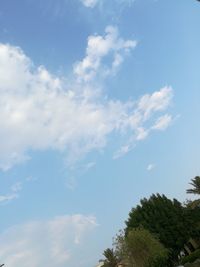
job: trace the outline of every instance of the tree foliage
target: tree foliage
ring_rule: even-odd
[[[118,260],[116,255],[113,249],[107,248],[103,253],[103,254],[105,258],[103,267],[116,267],[118,262]]]
[[[197,176],[192,179],[191,180],[190,185],[194,186],[193,187],[193,188],[187,190],[187,193],[196,194],[200,195],[200,176]]]
[[[116,247],[116,252],[119,257],[122,261],[127,267],[161,267],[166,266],[165,264],[168,257],[168,252],[156,237],[155,237],[147,230],[143,228],[133,228],[126,236],[122,234],[117,236],[115,245]]]
[[[141,203],[132,209],[126,222],[126,228],[117,235],[114,244],[114,249],[108,249],[104,251],[105,260],[104,261],[104,267],[116,267],[121,262],[123,266],[130,267],[171,267],[178,262],[178,257],[181,251],[190,239],[194,238],[197,243],[200,242],[200,199],[194,200],[196,201],[188,200],[182,205],[177,199],[170,200],[164,195],[154,194],[148,199],[144,198],[139,202]],[[200,194],[200,176],[197,176],[191,180],[192,188],[188,189],[186,193]]]
[[[166,196],[157,194],[158,195],[153,195],[148,199],[143,199],[137,207],[132,209],[126,222],[126,235],[134,228],[141,226],[148,230],[152,233],[156,234],[163,245],[167,248],[171,250],[171,258],[176,259],[184,245],[190,238],[194,231],[194,222],[192,217],[188,210],[182,206],[180,202],[175,199],[173,201],[167,198]]]

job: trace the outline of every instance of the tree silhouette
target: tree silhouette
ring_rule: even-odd
[[[187,190],[187,193],[196,194],[200,195],[200,176],[197,176],[192,179],[191,180],[190,186],[191,185],[194,187],[192,188]],[[200,0],[197,0],[199,1],[200,1]]]
[[[183,207],[179,201],[175,199],[171,200],[164,195],[154,194],[148,199],[142,199],[139,205],[132,209],[126,222],[126,236],[133,228],[142,227],[146,229],[151,233],[157,235],[160,241],[165,247],[171,251],[170,256],[172,260],[177,260],[179,253],[183,249],[184,245],[189,239],[193,234],[195,228],[193,224],[192,218],[185,207]]]

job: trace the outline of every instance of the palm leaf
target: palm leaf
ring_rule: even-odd
[[[187,192],[187,193],[196,194],[200,194],[200,176],[196,176],[195,178],[191,179],[190,185],[194,186],[193,187],[193,188],[188,189]]]

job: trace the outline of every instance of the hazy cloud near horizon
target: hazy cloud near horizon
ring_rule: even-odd
[[[63,267],[67,264],[73,264],[75,260],[77,262],[79,250],[83,252],[88,253],[84,248],[84,244],[93,230],[97,227],[96,218],[92,216],[86,216],[79,214],[74,215],[69,215],[57,216],[51,219],[42,221],[33,221],[19,225],[13,226],[7,229],[2,233],[0,235],[0,254],[1,262],[5,262],[6,266],[13,267],[19,266],[22,267],[41,267],[45,266],[54,267]],[[80,259],[79,266],[82,266]]]

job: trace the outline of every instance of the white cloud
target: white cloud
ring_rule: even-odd
[[[152,94],[147,94],[142,97],[138,104],[138,108],[141,113],[143,114],[144,118],[144,119],[148,119],[151,115],[154,112],[158,111],[162,111],[166,109],[169,105],[173,95],[172,93],[172,89],[173,88],[165,86],[167,87],[162,88],[162,90],[155,92]]]
[[[74,215],[69,216],[61,216],[45,221],[33,221],[25,224],[12,227],[0,234],[0,256],[1,262],[5,262],[6,266],[13,267],[19,266],[22,267],[42,267],[46,266],[51,267],[60,267],[69,266],[73,267],[80,266],[81,259],[84,259],[86,255],[84,249],[84,245],[87,240],[87,236],[91,234],[92,230],[97,226],[96,220],[93,216]],[[88,243],[86,247],[90,245]]]
[[[168,116],[170,115],[165,115],[160,117],[154,122],[152,127],[148,125],[157,112],[163,111],[168,108],[171,102],[173,95],[173,91],[171,87],[166,86],[155,92],[151,94],[146,94],[139,99],[136,103],[132,111],[121,124],[122,124],[123,131],[127,127],[131,128],[134,134],[129,138],[127,143],[122,145],[120,149],[114,154],[113,159],[117,159],[123,156],[135,148],[136,141],[141,141],[148,137],[152,130],[165,130],[169,126],[170,122]]]
[[[83,169],[85,172],[93,168],[96,164],[96,162],[92,161],[87,163],[83,166]]]
[[[116,28],[112,27],[106,27],[106,36],[90,36],[88,39],[88,45],[86,51],[86,57],[80,62],[76,66],[74,70],[76,74],[75,82],[70,85],[70,89],[66,87],[66,79],[62,79],[53,75],[44,67],[40,66],[37,69],[32,62],[24,53],[21,49],[10,45],[0,44],[0,157],[0,168],[6,170],[14,165],[23,161],[29,159],[29,151],[34,150],[55,150],[67,154],[68,162],[73,162],[93,150],[99,150],[105,147],[107,143],[107,136],[114,132],[120,135],[126,133],[128,136],[126,140],[142,140],[148,136],[151,131],[152,127],[148,125],[150,121],[157,119],[157,113],[168,108],[170,104],[173,92],[171,87],[165,87],[153,93],[142,96],[138,101],[132,102],[133,101],[123,102],[107,98],[98,88],[98,79],[92,80],[97,73],[108,72],[113,70],[112,66],[118,56],[123,58],[126,51],[130,51],[135,45],[134,41],[129,40],[125,41],[120,37]],[[106,55],[112,55],[114,60],[107,68],[107,63],[102,60]],[[127,144],[129,147],[134,145]]]
[[[12,193],[10,194],[4,195],[0,195],[0,203],[3,204],[11,201],[17,198],[18,198],[18,194]]]
[[[136,140],[141,141],[139,140],[143,140],[148,136],[149,132],[148,129],[146,129],[142,127],[138,127],[136,130]]]
[[[76,74],[79,81],[89,82],[99,73],[99,69],[101,74],[107,75],[115,72],[116,70],[123,61],[125,55],[132,50],[136,46],[137,42],[134,40],[125,40],[119,37],[118,29],[116,27],[108,26],[105,31],[105,36],[97,35],[93,35],[88,37],[88,45],[86,50],[86,54],[85,58],[81,61],[75,64],[74,69],[74,73]],[[105,60],[108,55],[111,56],[112,54],[112,59],[109,68],[103,64],[103,60]]]
[[[109,0],[80,0],[84,6],[90,8],[94,8],[94,7],[98,5],[96,4],[103,4],[107,2]],[[121,5],[123,4],[130,5],[135,1],[133,0],[113,0],[113,2],[117,2],[116,3]]]
[[[117,159],[122,157],[131,151],[134,147],[134,146],[132,142],[129,142],[128,144],[121,146],[121,148],[114,153],[113,158],[113,159]]]
[[[164,115],[160,117],[159,117],[155,123],[152,128],[158,130],[164,130],[171,124],[172,120],[172,116],[167,114]]]
[[[4,195],[0,195],[0,203],[3,204],[7,203],[13,200],[18,198],[19,197],[19,193],[22,189],[22,183],[20,182],[18,182],[16,183],[11,186],[10,193]]]
[[[152,163],[148,165],[147,168],[148,171],[151,171],[156,167],[154,163],[153,165]]]
[[[80,0],[83,4],[83,5],[87,7],[92,8],[100,1],[98,0]]]

